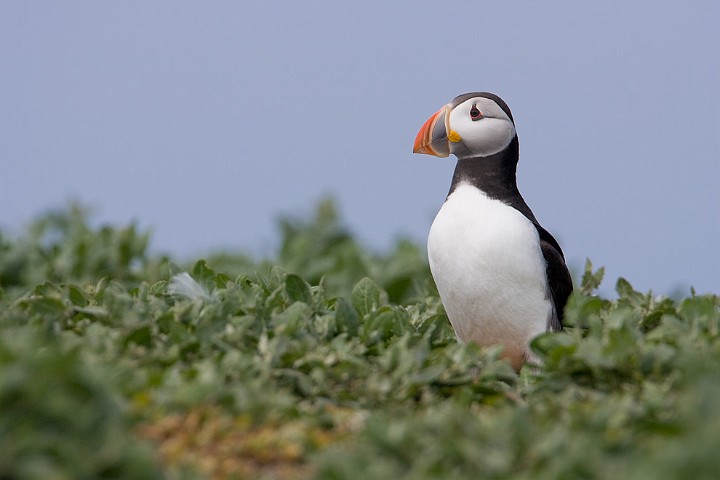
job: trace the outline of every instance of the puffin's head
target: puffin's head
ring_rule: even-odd
[[[474,157],[486,157],[499,152],[506,148],[516,136],[515,126],[510,109],[499,96],[484,91],[460,95],[443,107],[424,123],[415,140],[413,152],[445,157],[452,153],[459,158]]]

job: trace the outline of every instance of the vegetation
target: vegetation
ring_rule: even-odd
[[[634,291],[626,280],[617,280],[615,301],[593,295],[603,276],[589,264],[566,309],[567,330],[538,337],[532,345],[545,364],[516,373],[498,357],[499,349],[457,344],[431,280],[422,248],[403,240],[384,256],[367,252],[342,227],[330,203],[323,202],[312,220],[284,220],[278,258],[257,263],[243,255],[221,254],[179,268],[167,258],[148,253],[148,235],[135,227],[90,227],[83,209],[75,207],[41,217],[19,238],[0,237],[0,479],[79,479],[83,478],[424,479],[512,478],[523,479],[638,479],[717,479],[720,461],[720,298],[691,294],[677,301]],[[186,269],[204,287],[197,299],[171,293],[169,278]]]

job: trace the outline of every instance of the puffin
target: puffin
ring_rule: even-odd
[[[423,124],[415,139],[413,152],[441,157],[456,156],[457,161],[448,194],[430,228],[427,244],[429,265],[443,305],[458,340],[462,343],[474,342],[482,346],[503,345],[502,356],[518,371],[526,364],[537,366],[541,363],[528,344],[536,336],[545,332],[562,330],[564,308],[573,286],[561,247],[556,240],[538,221],[518,190],[516,172],[519,156],[519,142],[512,113],[505,101],[493,93],[475,92],[460,95],[444,106]]]

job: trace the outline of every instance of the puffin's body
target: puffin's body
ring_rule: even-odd
[[[439,156],[455,154],[458,158],[449,193],[431,227],[428,242],[428,252],[431,271],[447,314],[459,340],[484,345],[500,344],[504,346],[503,354],[518,371],[525,362],[537,363],[528,345],[532,337],[549,330],[561,330],[563,309],[573,287],[560,245],[539,223],[517,189],[516,170],[518,159],[518,141],[511,112],[503,100],[493,94],[481,92],[461,95],[445,106],[425,123],[416,140],[414,151]]]

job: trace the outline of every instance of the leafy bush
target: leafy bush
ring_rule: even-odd
[[[588,263],[580,286],[568,303],[566,331],[538,336],[532,346],[545,363],[517,374],[499,356],[500,350],[456,343],[419,246],[403,240],[388,254],[369,253],[342,227],[332,204],[324,201],[310,220],[285,219],[281,224],[282,240],[278,258],[256,262],[241,254],[223,253],[186,267],[201,286],[193,298],[175,294],[168,282],[179,267],[147,253],[148,236],[134,228],[90,227],[82,208],[42,216],[21,239],[0,239],[0,478],[410,478],[679,478],[716,478],[720,463],[715,451],[720,445],[720,300],[714,295],[692,295],[678,301],[636,292],[626,280],[618,280],[616,301],[593,295],[603,276]]]
[[[162,478],[152,459],[150,449],[138,443],[132,434],[129,419],[115,388],[102,376],[107,369],[103,365],[91,366],[86,364],[78,347],[61,342],[46,330],[11,322],[2,322],[0,333],[0,478],[64,479],[87,478],[134,478],[141,479]],[[38,300],[32,308],[52,310],[52,302],[43,303]]]

